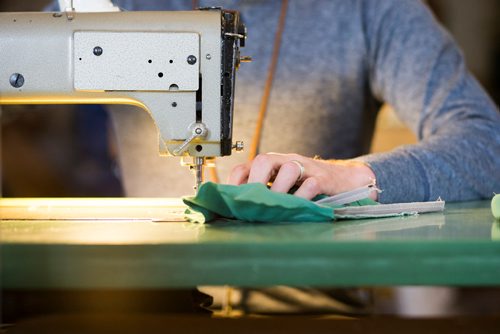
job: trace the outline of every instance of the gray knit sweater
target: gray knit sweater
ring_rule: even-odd
[[[290,0],[279,62],[263,132],[263,141],[259,152],[294,152],[309,156],[318,155],[324,158],[359,158],[370,164],[376,175],[378,184],[383,190],[378,199],[383,203],[434,200],[439,197],[449,201],[471,200],[491,197],[493,192],[500,193],[500,114],[497,107],[467,70],[462,54],[450,36],[436,21],[430,12],[419,0]],[[252,64],[243,64],[237,76],[234,138],[248,141],[252,135],[270,59],[281,1],[249,0],[200,0],[201,7],[217,5],[241,11],[250,36],[243,54],[254,57]],[[127,193],[133,196],[175,196],[188,192],[193,179],[187,172],[182,176],[168,166],[150,159],[141,150],[140,141],[146,131],[139,121],[125,118],[139,116],[138,112],[124,112],[115,118],[122,156],[122,168]],[[383,101],[392,105],[398,116],[418,135],[419,143],[402,147],[387,153],[367,155],[378,110]],[[135,1],[123,0],[115,2],[125,10],[190,10],[192,0]],[[227,174],[232,164],[246,159],[243,155],[221,160],[221,172]],[[157,146],[149,145],[153,154]]]

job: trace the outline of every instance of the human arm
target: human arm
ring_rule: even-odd
[[[435,199],[440,196],[447,200],[467,200],[487,197],[499,187],[499,178],[496,171],[500,169],[499,134],[500,122],[498,110],[481,88],[466,70],[463,58],[451,39],[436,22],[428,10],[419,1],[403,0],[389,0],[379,2],[365,1],[361,7],[364,36],[366,41],[366,63],[364,71],[372,93],[379,101],[386,101],[393,105],[401,119],[420,137],[417,145],[401,147],[391,152],[360,157],[357,159],[366,163],[376,176],[378,184],[384,191],[380,195],[380,202],[422,201]],[[320,184],[326,189],[335,190],[333,194],[354,184],[351,179],[360,179],[356,176],[360,169],[354,168],[347,178],[335,172],[330,179],[326,179]],[[252,164],[252,168],[265,168],[268,163],[259,158]],[[235,170],[240,172],[245,166],[240,166]],[[329,162],[335,164],[341,162],[337,160]]]
[[[451,38],[436,22],[428,10],[419,1],[399,0],[380,2],[384,8],[376,7],[373,2],[365,1],[365,15],[369,71],[371,89],[377,98],[391,104],[400,118],[418,135],[419,144],[400,147],[390,152],[365,156],[360,159],[369,164],[376,175],[379,187],[385,191],[379,195],[382,202],[410,201],[427,201],[441,197],[449,201],[470,200],[488,197],[500,189],[500,118],[498,109],[468,71],[462,54]]]

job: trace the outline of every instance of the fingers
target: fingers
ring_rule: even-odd
[[[269,153],[258,155],[253,161],[243,164],[237,165],[232,171],[229,178],[228,183],[234,185],[239,185],[245,183],[258,183],[267,184],[273,180],[271,190],[278,192],[286,193],[300,181],[300,178],[304,179],[300,187],[295,193],[296,196],[311,199],[322,192],[322,182],[319,181],[320,178],[315,176],[315,173],[322,173],[313,165],[318,163],[317,161],[294,154],[283,154]]]
[[[271,181],[278,172],[282,164],[286,161],[283,155],[273,154],[260,154],[255,157],[251,166],[248,178],[248,183],[259,183],[266,184]]]
[[[297,182],[302,175],[301,169],[301,165],[293,161],[288,161],[283,163],[279,169],[279,171],[271,187],[272,191],[287,193]]]
[[[311,159],[295,155],[287,155],[270,154],[257,157],[252,165],[249,173],[248,182],[258,182],[266,184],[275,175],[271,190],[278,192],[287,193],[294,186],[301,181],[300,178],[304,177],[305,179],[302,183],[299,188],[294,194],[299,197],[311,199],[320,194],[324,191],[323,186],[325,182],[320,182],[323,171],[319,170],[313,164],[319,164]],[[315,172],[320,176],[314,176]]]
[[[241,164],[234,167],[229,175],[228,184],[233,185],[238,185],[243,184],[248,182],[248,178],[250,170],[251,163],[244,163],[246,164]]]
[[[311,199],[320,194],[333,195],[358,188],[366,185],[376,178],[372,169],[363,162],[352,160],[333,160],[327,161],[308,158],[295,154],[285,154],[269,153],[259,155],[252,161],[235,167],[232,171],[229,178],[229,184],[237,185],[258,182],[264,184],[274,181],[270,190],[286,193],[297,184],[301,185],[294,194],[299,197]]]
[[[318,178],[314,177],[310,177],[304,180],[304,181],[299,188],[294,194],[295,196],[300,197],[307,199],[311,199],[318,195],[323,193],[321,183]]]
[[[260,154],[252,161],[245,164],[237,165],[231,172],[228,181],[229,184],[236,185],[247,183],[259,183],[266,184],[272,181],[277,182],[273,190],[277,189],[284,192],[288,191],[296,182],[301,173],[300,168],[296,163],[290,162],[297,155],[287,155],[272,153]]]

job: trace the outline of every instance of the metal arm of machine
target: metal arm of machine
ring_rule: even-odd
[[[180,12],[109,12],[105,13],[73,12],[71,17],[60,13],[0,13],[0,104],[128,104],[143,107],[152,117],[159,132],[159,154],[192,157],[194,169],[200,171],[206,158],[231,154],[235,72],[240,63],[240,46],[244,45],[246,30],[240,21],[238,12],[213,8],[203,10]],[[87,1],[60,1],[73,8]]]

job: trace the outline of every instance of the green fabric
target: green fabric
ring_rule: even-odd
[[[491,202],[491,207],[493,216],[498,220],[500,220],[500,194],[496,194],[493,198]]]
[[[278,222],[282,221],[293,222],[307,222],[330,221],[335,219],[334,211],[335,207],[319,205],[311,201],[288,194],[274,192],[270,190],[263,184],[255,183],[236,186],[207,182],[202,185],[196,196],[183,198],[184,203],[189,207],[184,214],[189,222],[205,223],[218,218],[226,218],[252,222]],[[373,205],[379,204],[371,199],[365,199],[348,204],[350,206]]]
[[[392,217],[411,215],[418,213],[442,211],[445,203],[440,201],[443,205],[434,209],[436,202],[406,203],[381,205],[377,202],[367,198],[343,205],[320,204],[289,194],[278,193],[270,190],[263,184],[256,183],[237,186],[219,184],[209,182],[202,184],[196,196],[183,198],[184,203],[189,207],[185,213],[186,219],[191,222],[204,223],[220,218],[234,219],[251,222],[317,222],[331,221],[335,219],[358,219]],[[498,214],[500,199],[497,195],[492,202],[492,210]],[[364,206],[360,209],[350,208],[354,206]]]
[[[288,194],[274,192],[270,190],[263,184],[254,183],[235,186],[205,182],[200,188],[196,196],[183,198],[184,203],[190,207],[186,211],[186,218],[192,222],[204,223],[219,217],[255,222],[276,222],[280,221],[295,222],[307,222],[330,221],[335,218],[332,208],[318,205],[311,201]]]

